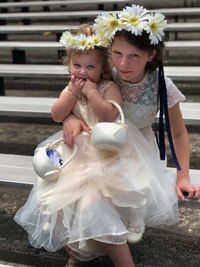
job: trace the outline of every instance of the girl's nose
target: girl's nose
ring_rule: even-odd
[[[82,79],[83,78],[87,78],[87,70],[85,68],[81,68],[79,71],[79,73]]]
[[[128,61],[126,57],[122,57],[120,60],[120,63],[121,67],[127,67],[128,65]]]

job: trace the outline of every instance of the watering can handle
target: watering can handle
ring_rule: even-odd
[[[115,106],[118,110],[120,114],[121,119],[120,120],[123,125],[125,123],[124,114],[122,109],[119,104],[112,100],[106,100]]]

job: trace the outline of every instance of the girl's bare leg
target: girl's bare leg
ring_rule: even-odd
[[[135,267],[131,254],[129,248],[127,244],[122,245],[118,245],[101,243],[101,246],[103,250],[111,259],[115,267]]]
[[[66,266],[66,267],[70,266],[68,267],[73,266],[75,267],[76,265],[77,267],[80,266],[80,267],[83,266],[81,261],[80,261],[77,259],[72,255],[71,254],[71,249],[67,246],[64,247],[69,257],[68,262]]]

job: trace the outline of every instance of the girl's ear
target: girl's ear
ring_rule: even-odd
[[[154,58],[156,54],[156,50],[155,49],[150,52],[149,53],[148,58],[148,62],[151,62]]]

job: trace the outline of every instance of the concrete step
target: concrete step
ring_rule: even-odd
[[[173,226],[167,227],[160,227],[156,229],[152,228],[147,228],[142,241],[135,245],[130,246],[133,257],[136,263],[136,267],[189,267],[200,267],[200,256],[199,252],[200,242],[200,210],[195,205],[191,206],[188,201],[184,206],[180,206],[180,221]],[[0,205],[0,260],[2,261],[16,263],[14,266],[18,266],[22,267],[26,266],[55,267],[64,267],[67,261],[67,257],[64,248],[55,253],[50,253],[43,250],[34,248],[29,245],[26,232],[13,221],[13,217],[17,210],[24,204],[31,189],[30,185],[22,187],[7,185],[0,185],[0,194],[1,198]],[[88,262],[83,266],[90,267],[113,267],[110,261],[107,257],[101,257],[93,261]],[[23,264],[22,266],[16,264]]]

